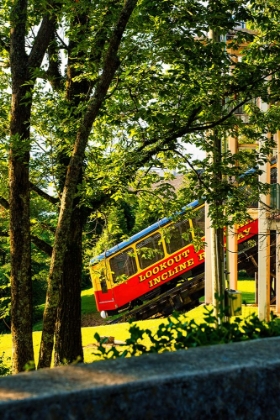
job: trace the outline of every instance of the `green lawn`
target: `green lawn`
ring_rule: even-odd
[[[255,303],[255,284],[254,280],[242,280],[238,282],[238,290],[242,292],[242,299],[244,304],[250,304]],[[93,289],[82,290],[81,297],[82,315],[87,315],[92,314],[97,312],[95,301],[93,294]],[[41,331],[42,327],[42,322],[40,319],[34,326],[33,331]],[[40,314],[42,318],[44,308],[44,304],[37,306],[36,311],[39,316]],[[204,299],[201,297],[202,304]]]
[[[81,293],[81,297],[82,315],[92,314],[97,312],[96,305],[93,293],[93,289],[91,287],[90,289],[84,290]],[[44,308],[44,304],[43,304],[36,306],[36,311],[37,317],[41,317],[41,320],[35,323],[33,327],[33,331],[41,331],[42,329],[42,320]]]
[[[97,331],[100,336],[112,336],[119,340],[124,340],[129,337],[128,329],[130,325],[127,323],[120,324],[117,324],[83,328],[82,333],[83,340],[85,361],[88,362],[96,360],[92,354],[94,347],[93,348],[94,340],[94,335]],[[245,300],[247,304],[255,303],[255,282],[251,280],[243,280],[238,282],[238,290],[242,292],[243,304]],[[204,321],[204,306],[202,305],[196,308],[195,308],[184,315],[187,319],[195,319],[198,323]],[[136,323],[142,328],[149,328],[150,330],[155,332],[160,324],[166,321],[163,319],[149,319],[151,320],[139,321]],[[242,305],[242,316],[245,318],[250,315],[257,312],[257,307]],[[84,291],[85,294],[90,293],[90,289],[89,291]]]
[[[93,354],[95,340],[94,335],[97,331],[100,336],[112,336],[121,341],[125,340],[129,335],[128,331],[129,327],[129,323],[120,323],[122,324],[104,325],[93,327],[88,327],[82,328],[82,336],[84,351],[84,357],[86,362],[91,362],[97,359]],[[243,280],[238,282],[238,290],[242,292],[243,301],[249,304],[254,303],[255,291],[255,282],[250,280]],[[92,288],[83,291],[81,296],[82,302],[82,314],[90,314],[96,311]],[[12,354],[11,334],[5,334],[0,337],[0,356],[4,351],[5,357],[10,358]],[[202,305],[183,315],[188,319],[194,319],[198,322],[203,322],[204,307]],[[138,324],[143,328],[148,328],[153,331],[156,331],[160,323],[165,322],[164,319],[156,319],[152,320],[139,321]],[[40,340],[41,336],[41,332],[36,330],[35,328],[39,328],[41,324],[37,323],[35,327],[33,335],[35,356],[35,361],[37,362]],[[242,310],[242,316],[244,317],[257,312],[257,308],[255,307],[243,305]]]
[[[93,294],[93,290],[91,287],[90,289],[84,290],[83,290],[81,294],[82,306],[82,314],[87,314],[92,313],[97,311],[96,306],[95,299]]]
[[[255,292],[256,290],[255,285],[255,281],[253,280],[239,280],[238,283],[238,290],[242,292],[242,298],[243,304],[254,304],[256,300],[255,299]]]

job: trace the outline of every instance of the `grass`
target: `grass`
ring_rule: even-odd
[[[97,310],[92,288],[85,290],[83,290],[81,294],[82,310],[82,314],[86,314],[96,312]]]
[[[81,307],[82,316],[97,313],[96,305],[93,293],[93,289],[91,287],[90,289],[84,290],[81,293],[81,303],[82,309]],[[41,319],[35,323],[33,327],[33,331],[41,331],[42,329],[42,321],[44,309],[45,304],[41,304],[36,306],[36,319]],[[99,313],[98,316],[99,318]]]
[[[94,335],[97,331],[100,336],[112,336],[118,340],[123,341],[129,337],[129,323],[120,323],[122,324],[105,325],[101,325],[93,327],[88,327],[82,328],[82,338],[84,350],[84,360],[88,363],[98,359],[93,354],[95,346]],[[238,290],[242,291],[243,303],[251,304],[255,302],[255,282],[251,280],[243,280],[238,282]],[[82,314],[85,315],[96,313],[96,307],[92,289],[88,289],[83,291],[81,295],[82,309]],[[0,337],[0,355],[4,352],[7,359],[11,358],[12,354],[12,347],[11,334],[5,334]],[[42,322],[38,322],[34,327],[33,337],[35,357],[35,363],[37,363],[41,336],[41,332],[38,329],[42,327]],[[189,319],[195,319],[198,324],[204,321],[204,307],[202,305],[181,316],[183,316]],[[153,332],[155,332],[160,324],[167,321],[163,319],[149,319],[151,320],[139,321],[136,323],[143,328],[148,328]],[[242,312],[242,316],[246,317],[253,313],[257,313],[257,308],[255,307],[243,305]],[[43,311],[44,305],[40,305],[39,310]],[[9,359],[6,364],[10,364]]]
[[[83,290],[81,294],[81,298],[82,316],[97,314],[96,315],[97,320],[99,317],[99,315],[97,312],[95,301],[93,294],[93,288],[88,288],[90,289]],[[238,288],[242,293],[243,304],[251,304],[255,303],[255,284],[254,280],[241,279],[238,283]],[[42,331],[42,320],[44,308],[44,304],[36,306],[36,318],[40,319],[33,327],[33,331]],[[205,302],[203,296],[200,300],[201,303]]]
[[[240,280],[242,281],[238,281],[238,290],[242,292],[242,296],[243,304],[254,304],[256,301],[255,296],[256,290],[255,285],[255,281],[253,280]]]

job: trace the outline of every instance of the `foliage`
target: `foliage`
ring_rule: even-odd
[[[155,220],[181,207],[164,183],[155,190],[150,189],[152,179],[151,168],[186,171],[188,165],[194,168],[188,148],[194,144],[209,154],[214,148],[213,128],[221,139],[227,136],[242,138],[242,142],[264,141],[260,153],[247,154],[242,152],[233,155],[224,150],[221,163],[206,160],[196,165],[204,168],[204,176],[194,170],[194,183],[182,193],[181,204],[198,197],[222,201],[222,206],[210,209],[214,227],[223,226],[229,214],[232,222],[243,220],[248,200],[247,189],[239,190],[235,182],[248,167],[263,164],[273,145],[273,140],[266,135],[279,129],[279,5],[275,0],[250,2],[221,0],[210,2],[175,0],[153,2],[149,0],[133,1],[51,1],[51,5],[31,0],[22,9],[19,1],[5,3],[0,14],[1,49],[0,116],[0,198],[8,199],[7,155],[10,147],[21,165],[23,152],[27,158],[22,168],[25,175],[26,198],[20,190],[14,203],[29,200],[29,181],[38,188],[31,195],[31,216],[19,220],[22,230],[31,228],[32,239],[36,246],[32,246],[33,278],[41,284],[50,264],[49,293],[60,289],[66,252],[69,247],[69,232],[74,230],[70,220],[74,210],[81,211],[80,221],[84,228],[84,247],[107,247]],[[22,87],[22,97],[13,102],[21,107],[20,116],[31,107],[22,127],[9,139],[9,114],[11,110],[11,79],[14,75],[16,57],[21,79],[12,82]],[[0,275],[7,278],[13,270],[13,263],[9,267],[9,251],[6,236],[1,236],[0,252],[5,258]],[[253,198],[266,188],[251,174],[240,182],[249,186]],[[42,241],[54,250],[52,262],[42,254],[36,248]],[[100,214],[106,210],[112,226],[107,233],[104,229],[100,242],[98,237],[105,223]],[[90,241],[91,227],[85,225],[89,215],[93,224],[98,220],[101,224]],[[240,106],[245,106],[249,122],[245,124],[235,113]],[[132,223],[128,226],[129,219],[119,206],[122,200],[130,205]],[[262,113],[255,105],[256,98],[273,105]],[[219,43],[208,39],[207,34],[213,27],[219,33]],[[7,213],[1,222],[0,233],[7,235],[8,217]],[[244,21],[257,32],[241,31],[239,24]],[[243,48],[243,61],[235,60],[235,53]],[[56,295],[50,306],[55,314],[58,300]],[[23,258],[20,273],[30,259]],[[48,198],[49,186],[53,187],[54,196]],[[114,32],[118,22],[124,25],[120,31]],[[20,241],[15,241],[19,255],[21,251]],[[30,135],[25,136],[25,127],[30,127]],[[217,182],[217,173],[223,176],[222,182]],[[122,12],[126,17],[127,25],[120,18]],[[14,208],[10,213],[20,219]],[[28,174],[24,169],[28,161]]]
[[[129,329],[130,336],[126,341],[125,350],[115,347],[106,347],[107,338],[101,338],[97,332],[94,336],[97,342],[97,350],[94,354],[103,359],[110,359],[122,357],[137,356],[149,353],[160,353],[168,351],[174,351],[210,345],[221,344],[244,341],[261,338],[275,337],[280,335],[280,319],[271,313],[271,318],[269,322],[262,321],[254,314],[251,315],[244,319],[236,317],[232,320],[226,320],[219,322],[222,318],[220,312],[216,317],[214,314],[214,309],[210,309],[205,306],[204,322],[198,324],[194,319],[188,320],[182,319],[181,315],[177,313],[172,314],[168,319],[168,323],[163,323],[159,325],[156,332],[152,333],[150,329],[142,329],[138,324],[132,324]],[[141,342],[143,338],[148,339],[150,343],[149,347]]]
[[[250,279],[250,275],[249,277],[245,270],[239,270],[238,274],[238,278],[239,282],[241,280],[252,280],[253,278],[252,276]]]
[[[102,229],[102,233],[98,232],[97,225],[96,228],[95,235],[97,242],[94,249],[94,254],[98,255],[100,253],[114,245],[128,238],[129,234],[134,223],[134,218],[133,213],[131,207],[128,203],[123,200],[119,200],[117,203],[113,203],[113,205],[107,206],[107,210],[103,213],[99,212],[100,213],[99,224],[99,229]]]
[[[0,354],[0,376],[6,376],[11,374],[11,366],[9,366],[9,358],[6,358],[5,356],[5,352],[3,352],[1,356]]]

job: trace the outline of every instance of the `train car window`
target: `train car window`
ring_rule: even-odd
[[[189,220],[185,219],[187,220],[180,221],[170,226],[167,230],[165,234],[165,240],[168,253],[171,254],[180,249],[184,247],[191,242],[190,233],[190,229]]]
[[[121,253],[110,259],[110,266],[112,274],[113,281],[116,282],[123,280],[131,276],[137,272],[137,268],[136,264],[135,257],[133,254],[134,250],[130,248],[125,251]]]
[[[102,292],[107,294],[108,290],[106,279],[105,272],[104,268],[102,268],[99,275],[100,283]]]
[[[194,230],[194,235],[200,236],[204,236],[205,228],[205,208],[203,207],[198,210],[194,212],[194,217],[192,218]]]
[[[164,257],[164,252],[161,239],[161,234],[157,233],[140,242],[136,246],[139,263],[141,270],[151,265]]]

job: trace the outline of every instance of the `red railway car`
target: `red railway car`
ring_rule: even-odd
[[[187,218],[187,212],[178,219],[164,218],[119,244],[104,252],[90,261],[90,271],[97,307],[102,318],[113,315],[146,301],[176,286],[178,282],[189,279],[203,271],[204,267],[204,248],[196,249],[194,245],[200,237],[203,245],[204,229],[204,204],[200,205],[198,201],[194,201],[186,207],[193,209],[192,218]],[[247,241],[258,233],[258,221],[254,220],[240,227],[238,231],[238,244]]]

